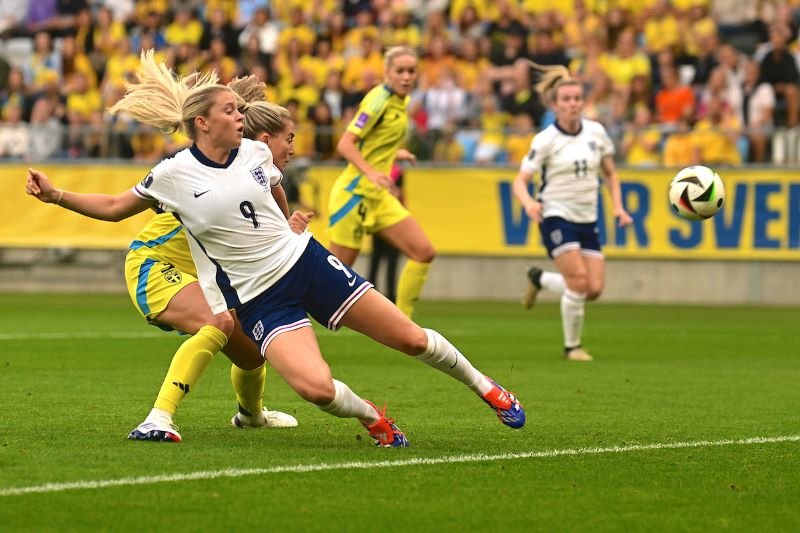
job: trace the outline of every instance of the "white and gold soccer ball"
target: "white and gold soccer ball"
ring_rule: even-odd
[[[684,218],[691,220],[701,220],[711,218],[723,207],[725,200],[725,188],[720,176],[713,170],[705,166],[691,166],[683,169],[676,174],[669,186],[669,201],[674,212]]]

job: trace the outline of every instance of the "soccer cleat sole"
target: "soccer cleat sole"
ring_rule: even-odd
[[[153,430],[146,432],[141,432],[135,429],[130,432],[127,438],[130,440],[154,442],[172,442],[179,443],[183,441],[179,434],[168,431],[160,430]]]

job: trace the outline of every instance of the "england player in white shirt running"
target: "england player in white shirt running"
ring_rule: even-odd
[[[118,221],[157,204],[177,215],[186,228],[203,293],[214,313],[223,314],[234,308],[246,334],[258,345],[270,364],[299,395],[333,416],[358,419],[378,446],[408,447],[408,440],[389,417],[374,404],[357,396],[346,384],[334,379],[319,349],[308,315],[334,331],[343,325],[412,356],[463,383],[488,404],[503,424],[516,429],[525,425],[525,412],[514,396],[477,370],[451,343],[435,331],[418,326],[307,233],[294,234],[268,188],[281,177],[272,173],[272,155],[265,144],[242,138],[247,111],[238,112],[236,94],[210,77],[176,79],[164,65],[155,61],[152,51],[143,54],[137,83],[129,85],[125,97],[111,109],[165,130],[181,129],[195,144],[157,165],[137,187],[118,195],[88,195],[58,190],[40,175],[29,176],[28,191],[36,196],[88,216],[94,216],[98,203],[112,202]]]
[[[614,217],[621,227],[633,221],[622,205],[620,185],[613,160],[614,146],[605,129],[600,123],[582,118],[584,101],[582,84],[570,76],[568,69],[562,66],[532,66],[543,73],[535,88],[545,103],[554,109],[556,121],[536,135],[515,179],[513,189],[528,217],[538,223],[543,241],[558,270],[552,273],[533,266],[528,270],[529,288],[522,302],[528,309],[532,306],[539,290],[544,289],[560,292],[565,358],[572,361],[592,361],[592,356],[581,347],[585,301],[599,298],[604,286],[605,266],[597,229],[598,197],[601,170],[611,195]],[[535,197],[530,194],[528,187],[537,174],[540,180]]]

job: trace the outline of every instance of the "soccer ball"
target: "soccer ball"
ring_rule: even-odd
[[[707,219],[715,215],[724,206],[725,196],[724,185],[719,175],[710,168],[703,166],[691,166],[683,169],[674,177],[669,186],[669,201],[674,212],[684,218],[692,220],[700,220]]]

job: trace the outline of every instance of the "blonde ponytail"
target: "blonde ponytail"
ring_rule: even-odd
[[[572,77],[568,68],[562,65],[541,65],[532,61],[527,60],[531,67],[540,73],[540,80],[534,84],[534,89],[546,104],[551,104],[555,101],[558,88],[568,85],[581,85],[578,81]]]
[[[236,94],[237,102],[237,107],[242,114],[247,110],[252,103],[265,100],[266,84],[258,79],[255,75],[251,75],[244,77],[236,77],[226,85]]]
[[[168,133],[181,131],[194,140],[195,136],[194,118],[206,115],[214,101],[207,97],[221,90],[231,90],[217,83],[219,77],[213,72],[203,74],[197,73],[178,78],[173,73],[165,64],[155,59],[155,53],[153,49],[142,51],[135,83],[126,83],[126,93],[120,101],[110,108],[110,112],[114,114],[124,112],[140,122],[154,126]]]

